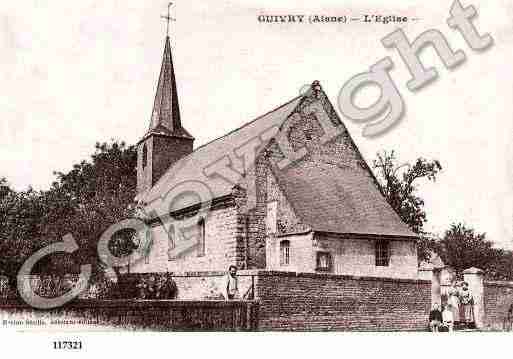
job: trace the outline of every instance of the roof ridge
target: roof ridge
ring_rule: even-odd
[[[295,101],[300,98],[304,95],[300,95],[295,97],[287,102],[267,112],[248,122],[244,124],[239,127],[232,130],[216,138],[211,140],[207,143],[203,144],[195,149],[193,151],[191,154],[204,147],[233,133],[238,131],[243,128],[250,125],[255,122],[271,113],[284,107]]]

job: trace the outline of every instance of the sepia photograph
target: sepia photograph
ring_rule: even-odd
[[[278,332],[371,332],[378,339],[383,332],[421,336],[429,340],[513,331],[513,2],[476,0],[432,1],[327,0],[311,3],[295,1],[113,1],[83,0],[73,1],[4,1],[0,7],[1,92],[0,107],[0,327],[3,335],[46,335],[48,352],[84,351],[87,333],[138,333],[166,333],[167,338],[179,338],[170,332],[247,332],[250,343],[255,333]]]

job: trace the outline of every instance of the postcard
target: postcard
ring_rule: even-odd
[[[513,2],[476,0],[432,1],[326,0],[310,3],[295,1],[213,1],[175,2],[112,1],[40,2],[5,1],[1,7],[0,126],[2,133],[0,152],[0,329],[9,336],[46,335],[47,352],[81,352],[88,346],[84,336],[105,333],[105,338],[126,335],[143,338],[152,332],[164,341],[194,332],[244,332],[247,339],[270,332],[313,332],[322,338],[325,332],[417,333],[428,339],[472,336],[484,332],[504,333],[513,330]]]

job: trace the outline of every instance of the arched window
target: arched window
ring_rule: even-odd
[[[199,257],[204,256],[205,256],[206,249],[205,242],[205,221],[203,218],[199,220],[198,225],[198,242],[199,240],[197,256]]]
[[[285,266],[290,264],[290,241],[288,240],[282,240],[280,243],[280,266]]]
[[[174,250],[176,246],[174,236],[174,226],[175,225],[171,224],[168,230],[168,260],[175,260],[176,258],[176,254],[175,256]]]
[[[142,154],[142,168],[144,169],[147,165],[147,158],[148,154],[147,152],[147,148],[146,144],[143,145]]]

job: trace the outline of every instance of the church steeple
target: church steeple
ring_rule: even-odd
[[[169,36],[166,36],[163,58],[153,108],[150,125],[147,135],[151,133],[193,139],[193,138],[182,126],[181,122],[179,104],[173,63],[172,58]]]
[[[166,36],[162,63],[155,96],[149,129],[138,144],[137,181],[137,192],[141,193],[151,188],[174,163],[193,151],[193,145],[194,137],[182,127],[174,68],[172,58],[169,36]]]

